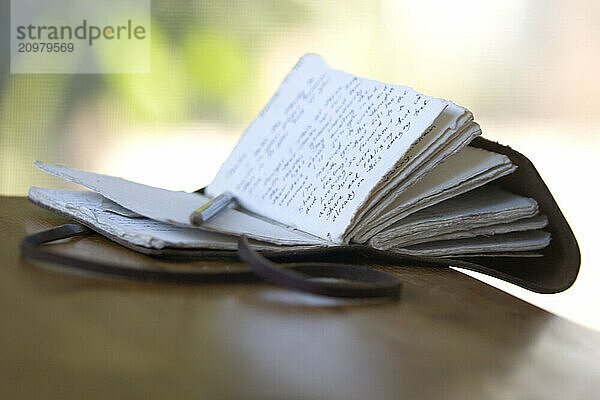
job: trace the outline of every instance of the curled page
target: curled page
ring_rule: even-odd
[[[364,222],[355,235],[352,240],[359,243],[367,242],[371,237],[386,230],[402,219],[418,211],[474,189],[514,171],[516,167],[507,156],[471,147],[466,147],[409,189],[398,193],[393,192],[379,204],[373,219]]]
[[[521,219],[513,222],[503,223],[475,228],[469,230],[457,231],[425,238],[415,239],[412,241],[403,242],[399,245],[393,247],[395,248],[401,248],[423,243],[432,242],[481,237],[488,237],[507,233],[537,230],[545,228],[548,224],[548,218],[544,215],[538,215],[533,217]]]
[[[121,178],[88,172],[70,169],[64,166],[52,165],[36,162],[36,166],[45,171],[68,181],[82,185],[98,193],[117,204],[133,212],[158,221],[179,226],[194,228],[189,221],[190,214],[208,201],[209,198],[200,194],[166,190],[126,180]],[[240,236],[244,234],[254,239],[279,244],[287,245],[326,244],[323,240],[305,233],[291,230],[272,222],[229,208],[207,222],[197,229]]]
[[[470,234],[477,228],[500,225],[497,229],[501,231],[508,226],[521,231],[520,225],[509,225],[512,222],[533,217],[539,212],[537,202],[533,199],[510,193],[496,186],[484,186],[440,203],[423,209],[402,219],[370,239],[369,244],[378,249],[387,249],[392,247],[403,246],[429,241],[438,240],[432,238],[447,234],[461,232],[460,237],[475,236]],[[540,226],[536,223],[532,229],[543,228],[545,224]],[[481,234],[494,234],[483,230]]]
[[[432,242],[415,245],[400,249],[391,249],[394,251],[403,254],[418,256],[429,256],[436,257],[454,256],[458,254],[463,256],[472,255],[495,254],[525,252],[540,250],[546,247],[550,244],[551,237],[550,233],[540,230],[530,230],[532,231],[515,232],[490,236],[480,236],[475,238],[452,240],[445,240],[437,242]]]
[[[224,250],[236,250],[238,238],[234,236],[177,226],[153,220],[132,212],[107,199],[95,192],[46,189],[32,187],[29,192],[29,199],[35,203],[81,222],[95,230],[133,245],[156,249],[173,248]],[[252,241],[253,249],[273,251],[286,250],[287,246]],[[296,249],[305,247],[297,244]]]

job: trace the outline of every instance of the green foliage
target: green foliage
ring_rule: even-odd
[[[106,74],[105,78],[109,86],[107,90],[111,95],[107,107],[113,107],[119,103],[128,110],[129,117],[140,119],[147,122],[154,121],[170,121],[185,118],[187,109],[186,104],[189,96],[187,75],[181,58],[176,49],[172,48],[159,27],[152,25],[150,57],[151,63],[151,72],[144,74]],[[102,52],[97,54],[104,64],[116,63],[135,62],[137,54],[113,54],[109,52]]]
[[[235,94],[248,77],[248,58],[245,54],[240,43],[232,37],[223,32],[214,32],[200,30],[188,33],[182,42],[182,52],[185,58],[188,76],[196,94],[205,98],[210,101],[215,101],[222,103]]]

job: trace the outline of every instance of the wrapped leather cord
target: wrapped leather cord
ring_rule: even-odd
[[[25,237],[21,243],[21,255],[26,258],[58,264],[70,268],[105,274],[115,275],[131,279],[164,282],[194,283],[231,282],[254,281],[258,277],[270,282],[286,287],[310,293],[334,297],[355,298],[379,298],[383,297],[398,298],[401,291],[401,280],[396,276],[389,273],[351,265],[330,263],[292,263],[278,264],[270,261],[252,249],[245,237],[240,238],[238,245],[238,256],[253,271],[219,272],[193,271],[178,271],[159,269],[140,269],[52,252],[42,246],[51,242],[93,232],[91,229],[79,224],[66,224]],[[339,281],[332,282],[332,278]]]

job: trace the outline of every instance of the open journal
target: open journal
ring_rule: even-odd
[[[28,196],[35,203],[75,219],[111,237],[145,248],[171,248],[235,250],[237,236],[248,235],[259,250],[339,246],[354,243],[399,254],[448,257],[470,255],[535,256],[551,242],[550,233],[545,232],[549,219],[540,213],[535,199],[512,193],[497,184],[497,179],[513,173],[517,169],[508,156],[468,145],[482,131],[470,111],[449,101],[424,95],[408,87],[379,82],[330,68],[320,56],[309,54],[300,59],[269,102],[247,129],[211,183],[200,193],[169,191],[114,177],[70,169],[66,167],[36,163],[42,170],[86,187],[92,191],[71,191],[31,188]],[[212,198],[224,192],[232,192],[237,203],[199,227],[191,226],[189,215]]]

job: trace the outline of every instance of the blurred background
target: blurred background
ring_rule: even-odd
[[[596,239],[599,223],[597,201],[600,116],[596,99],[600,89],[600,3],[596,0],[575,0],[567,2],[530,1],[393,1],[389,0],[239,1],[152,0],[151,74],[9,74],[10,0],[0,1],[0,195],[26,195],[29,186],[68,187],[64,183],[33,168],[34,159],[125,177],[133,180],[170,189],[195,190],[208,184],[242,133],[301,55],[310,52],[322,54],[331,66],[369,78],[410,86],[429,95],[445,98],[472,110],[486,137],[508,144],[527,155],[538,168],[575,232],[581,247],[583,260],[580,275],[573,288],[559,295],[536,295],[488,277],[478,277],[539,306],[600,331],[600,292],[595,288],[600,279]]]

